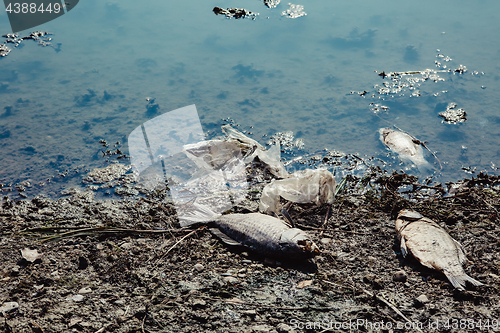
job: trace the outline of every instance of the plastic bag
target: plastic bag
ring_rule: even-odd
[[[256,141],[246,136],[229,125],[226,125],[221,128],[228,136],[229,139],[236,140],[241,144],[240,147],[245,155],[249,154],[244,159],[244,163],[250,163],[257,157],[265,164],[270,173],[279,178],[287,178],[289,175],[281,161],[281,150],[279,144],[273,145],[268,151]],[[253,149],[255,150],[252,153],[248,154]]]
[[[291,174],[288,178],[280,180],[274,180],[269,184],[264,187],[260,201],[259,208],[260,212],[269,213],[273,212],[277,213],[281,210],[280,197],[296,203],[313,203],[319,205],[326,203],[330,204],[333,203],[336,183],[332,173],[325,169],[306,169]]]

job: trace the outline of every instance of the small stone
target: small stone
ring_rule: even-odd
[[[407,281],[407,275],[405,271],[402,270],[395,273],[394,273],[393,277],[393,281],[398,282],[403,282],[403,283]]]
[[[279,323],[276,327],[276,331],[279,333],[292,333],[296,331],[291,327],[288,325],[284,323]]]
[[[252,310],[254,309],[250,310],[243,310],[241,313],[245,315],[247,315],[251,317],[256,316],[257,314],[256,310]]]
[[[124,250],[128,250],[132,248],[133,246],[133,244],[129,242],[128,242],[121,244],[120,247],[121,248]]]
[[[99,250],[103,250],[104,249],[104,245],[100,243],[96,245],[96,249]]]
[[[328,245],[331,244],[332,240],[331,238],[323,238],[319,241],[324,245]]]
[[[252,332],[256,333],[261,332],[270,332],[272,328],[271,326],[264,324],[260,324],[262,325],[256,325],[252,327]]]
[[[202,264],[198,263],[194,265],[194,269],[199,272],[203,271],[204,270],[204,266]]]
[[[84,297],[83,295],[78,294],[67,298],[65,299],[68,301],[80,302],[83,301]]]
[[[242,263],[246,264],[250,264],[253,262],[250,260],[246,259],[241,261],[243,262]]]
[[[19,266],[14,266],[11,270],[11,271],[10,275],[12,276],[16,276],[18,275],[20,271]]]
[[[4,316],[7,313],[11,312],[19,308],[19,304],[16,302],[4,302],[0,308],[0,314],[1,312]]]
[[[236,277],[230,276],[225,276],[223,279],[224,282],[228,284],[234,285],[238,283],[239,281]]]
[[[191,302],[192,306],[196,308],[202,308],[206,306],[206,302],[202,299],[193,299]]]
[[[427,303],[429,302],[429,301],[428,297],[424,294],[421,295],[415,299],[415,305],[418,307],[422,306]]]
[[[91,291],[93,290],[89,287],[85,287],[81,288],[78,292],[80,294],[85,294],[93,292]]]
[[[30,248],[26,248],[22,250],[21,249],[22,256],[25,260],[32,263],[38,260],[42,257],[42,254],[37,252],[36,248],[35,250],[28,249]]]

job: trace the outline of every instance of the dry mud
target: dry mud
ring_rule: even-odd
[[[460,182],[450,193],[438,187],[415,185],[414,179],[402,174],[374,176],[370,190],[363,189],[357,180],[351,179],[331,207],[292,205],[288,210],[300,227],[307,230],[323,252],[311,261],[277,262],[242,249],[224,246],[204,228],[184,230],[179,228],[174,208],[165,191],[156,191],[148,196],[111,200],[96,200],[92,191],[83,191],[55,200],[44,198],[14,201],[4,198],[0,202],[0,329],[6,332],[323,332],[396,332],[417,331],[430,332],[499,331],[500,309],[499,293],[500,273],[499,240],[499,179],[483,175]],[[402,208],[411,208],[439,222],[453,237],[464,245],[469,261],[465,272],[486,285],[482,287],[469,286],[465,292],[455,291],[443,275],[423,267],[411,258],[402,258],[395,240],[394,218]],[[36,249],[42,257],[32,262],[22,258],[21,250],[26,248]],[[233,208],[237,212],[251,212],[256,204]],[[398,272],[403,281],[394,281],[393,276]]]

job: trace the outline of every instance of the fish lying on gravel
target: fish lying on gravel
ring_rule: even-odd
[[[391,150],[397,153],[403,161],[410,161],[416,165],[420,172],[430,171],[432,167],[424,156],[423,150],[420,144],[414,141],[414,139],[408,134],[388,128],[379,128],[380,140]]]
[[[401,242],[400,246],[404,257],[409,251],[423,266],[443,272],[454,287],[459,290],[464,290],[465,284],[467,282],[480,287],[482,283],[466,275],[462,266],[467,260],[462,246],[455,240],[441,227],[435,222],[423,216],[419,212],[408,210],[401,210],[398,215],[396,222],[396,231]]]
[[[277,218],[258,213],[251,213],[247,214],[230,214],[221,216],[215,219],[211,223],[218,228],[211,229],[212,232],[228,245],[242,245],[249,248],[255,252],[271,257],[288,259],[290,260],[311,258],[320,253],[319,249],[316,245],[305,232],[299,229],[291,227]]]

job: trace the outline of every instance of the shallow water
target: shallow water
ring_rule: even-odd
[[[102,166],[119,155],[103,156],[102,150],[118,148],[128,154],[127,137],[132,130],[158,115],[195,103],[203,128],[210,136],[219,133],[222,119],[230,118],[262,144],[275,132],[294,131],[295,137],[304,139],[304,155],[326,149],[379,157],[393,162],[392,168],[401,168],[395,156],[387,157],[387,151],[378,138],[378,128],[395,125],[427,144],[440,160],[443,168],[436,176],[437,181],[452,181],[468,176],[462,167],[496,173],[500,151],[498,147],[499,95],[495,90],[500,78],[498,32],[500,23],[496,16],[500,6],[498,1],[467,2],[463,1],[420,2],[418,8],[412,3],[395,3],[391,1],[301,2],[307,15],[293,20],[280,15],[289,7],[283,2],[271,10],[260,1],[151,1],[139,4],[128,0],[117,2],[86,0],[62,17],[31,30],[50,31],[53,47],[40,47],[35,41],[25,40],[6,57],[0,59],[0,182],[9,185],[30,179],[36,190],[56,197],[61,188],[79,183],[84,170]],[[377,86],[392,81],[375,73],[439,70],[434,61],[453,69],[466,65],[466,73],[436,73],[440,77],[420,82],[415,89],[405,88],[394,94],[379,94]],[[260,14],[254,19],[227,19],[212,12],[214,6],[244,8]],[[438,115],[451,102],[467,112],[467,122],[446,125]],[[0,34],[11,33],[5,12],[0,12]],[[374,114],[372,103],[387,106],[388,110]],[[402,76],[403,83],[407,78],[422,79],[421,74]],[[104,138],[110,145],[107,149],[98,142]],[[428,159],[438,168],[437,162],[429,154]]]

